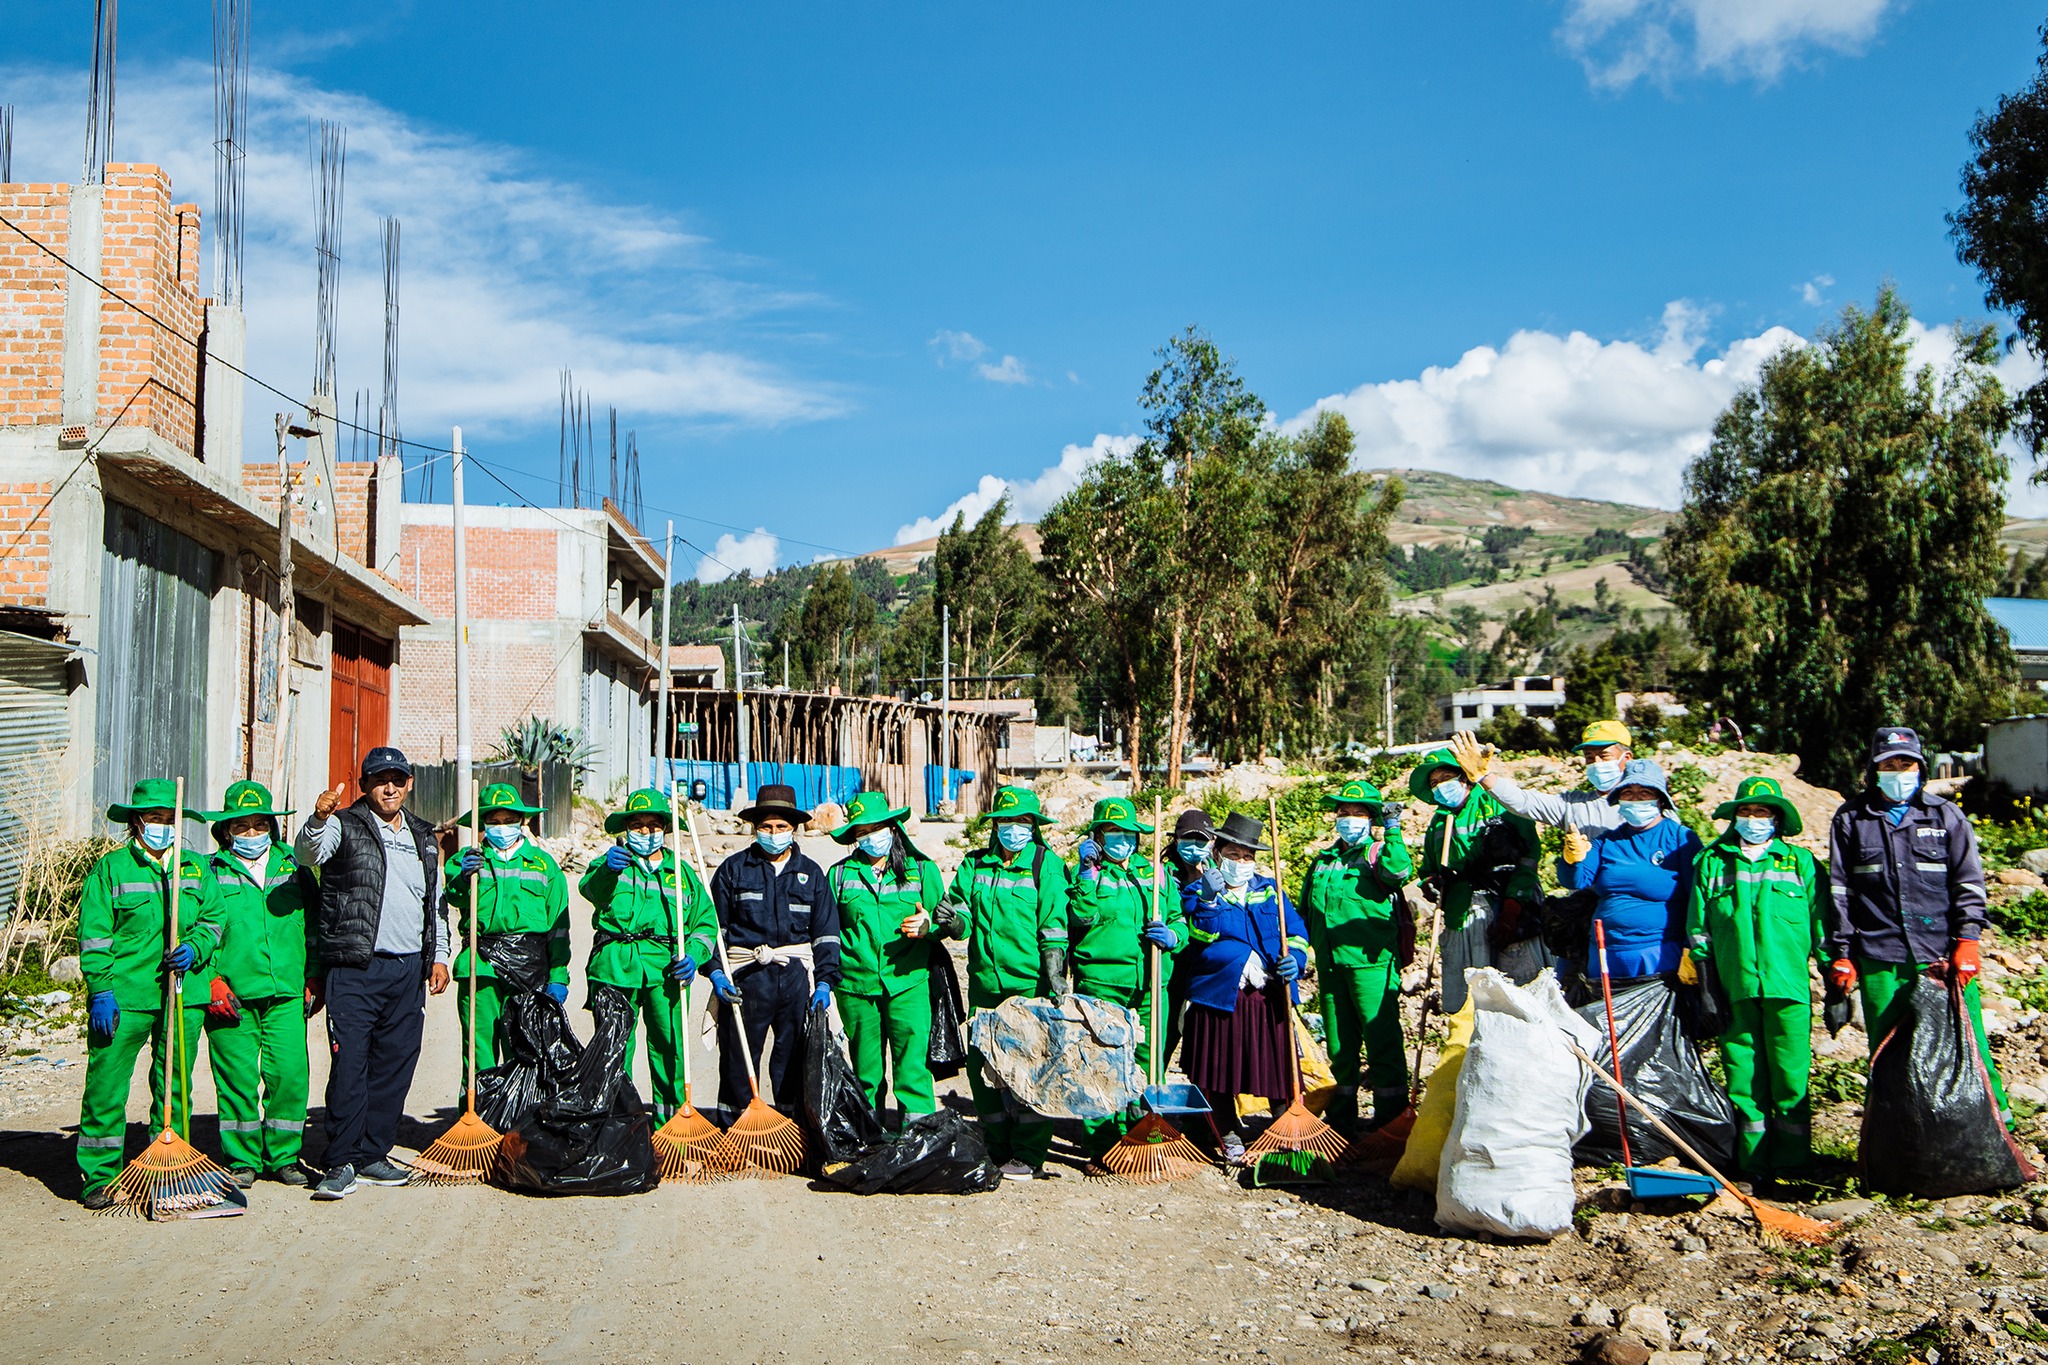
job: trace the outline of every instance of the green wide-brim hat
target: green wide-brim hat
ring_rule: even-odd
[[[253,780],[241,780],[230,785],[224,793],[222,810],[194,814],[212,826],[248,816],[278,818],[292,814],[292,810],[275,808],[272,794],[266,786]]]
[[[1091,828],[1104,825],[1134,833],[1144,834],[1153,832],[1153,827],[1138,820],[1135,805],[1126,797],[1109,797],[1098,800],[1093,809],[1089,824]]]
[[[1420,763],[1410,774],[1408,785],[1411,794],[1419,800],[1428,801],[1432,799],[1429,775],[1438,769],[1447,767],[1458,771],[1463,781],[1462,771],[1449,748],[1441,748],[1425,755]]]
[[[858,793],[847,809],[845,823],[830,832],[830,837],[842,845],[854,842],[852,831],[863,826],[890,824],[904,819],[909,813],[909,807],[892,808],[885,794],[878,791],[866,791]]]
[[[1777,812],[1779,819],[1779,832],[1783,835],[1797,835],[1802,832],[1803,822],[1797,807],[1785,797],[1780,783],[1768,777],[1748,777],[1740,783],[1734,797],[1722,803],[1714,810],[1712,818],[1718,820],[1732,819],[1740,806],[1753,804],[1766,806]]]
[[[1056,823],[1044,814],[1038,796],[1030,788],[1018,786],[1003,786],[996,790],[991,807],[986,813],[990,819],[998,820],[1027,817],[1041,828]]]
[[[526,805],[518,789],[509,783],[493,783],[482,788],[476,809],[462,814],[456,823],[465,827],[469,826],[473,818],[480,820],[485,816],[498,811],[510,811],[525,817],[544,813],[543,808]],[[661,810],[668,810],[664,797]]]
[[[656,816],[662,823],[664,829],[673,829],[673,823],[669,798],[658,789],[650,787],[636,790],[629,794],[625,807],[607,815],[604,822],[605,833],[620,834],[630,818],[644,814]],[[488,808],[488,800],[484,804]]]
[[[125,825],[140,812],[155,809],[177,809],[177,788],[174,779],[155,778],[139,780],[134,786],[130,800],[126,803],[113,803],[107,808],[106,817],[112,823]],[[202,813],[187,808],[182,814],[192,818],[202,818]]]
[[[1383,794],[1375,785],[1362,780],[1353,780],[1346,783],[1334,793],[1327,793],[1320,798],[1320,807],[1325,810],[1333,810],[1341,806],[1354,804],[1368,806],[1377,811],[1384,803]]]

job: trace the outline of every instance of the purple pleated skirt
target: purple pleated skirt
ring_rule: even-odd
[[[1245,1094],[1276,1098],[1292,1098],[1294,1086],[1294,1045],[1289,1009],[1279,987],[1260,990],[1239,989],[1234,1010],[1228,1013],[1190,1002],[1184,1021],[1183,1067],[1190,1080],[1204,1091],[1213,1104],[1225,1105],[1233,1095]]]

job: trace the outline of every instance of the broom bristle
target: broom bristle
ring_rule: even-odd
[[[801,1131],[794,1122],[778,1113],[756,1096],[718,1142],[722,1159],[733,1163],[738,1173],[748,1175],[793,1175],[802,1164],[804,1146]]]
[[[732,1178],[741,1173],[741,1163],[723,1146],[724,1133],[692,1106],[686,1104],[651,1136],[664,1181],[704,1184]]]
[[[1832,1239],[1835,1230],[1834,1225],[1817,1221],[1774,1206],[1754,1197],[1745,1197],[1744,1201],[1759,1222],[1764,1242],[1769,1245],[1774,1237],[1810,1245],[1821,1245]]]
[[[1156,1114],[1147,1114],[1099,1159],[1099,1164],[1108,1175],[1128,1182],[1141,1184],[1164,1183],[1189,1178],[1210,1167],[1211,1163],[1202,1151]]]
[[[1260,1137],[1245,1148],[1247,1156],[1253,1159],[1270,1152],[1314,1152],[1332,1161],[1341,1160],[1350,1144],[1342,1135],[1309,1113],[1300,1099],[1296,1099],[1274,1120]]]
[[[1353,1140],[1347,1150],[1344,1161],[1371,1170],[1390,1171],[1405,1151],[1407,1140],[1414,1126],[1415,1112],[1412,1106],[1385,1124]]]
[[[414,1180],[428,1184],[461,1184],[478,1182],[488,1176],[504,1137],[481,1120],[473,1109],[467,1109],[444,1134],[420,1153],[413,1163]]]
[[[194,1148],[168,1127],[124,1169],[116,1181],[115,1202],[104,1212],[132,1214],[154,1220],[227,1204],[231,1199],[229,1192],[238,1189],[233,1176]]]

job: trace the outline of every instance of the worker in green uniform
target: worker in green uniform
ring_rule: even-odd
[[[1532,820],[1509,812],[1489,792],[1470,783],[1450,748],[1429,752],[1409,777],[1410,792],[1436,810],[1425,834],[1422,868],[1428,890],[1443,908],[1441,1008],[1446,1015],[1456,1014],[1466,1001],[1466,969],[1494,966],[1494,949],[1523,938],[1519,922],[1522,911],[1538,906],[1540,894],[1537,860],[1540,846]]]
[[[532,935],[544,949],[548,968],[546,992],[559,1003],[567,1000],[570,952],[566,878],[553,856],[527,839],[524,820],[543,811],[524,803],[516,786],[496,782],[481,789],[477,811],[463,814],[458,823],[469,829],[473,817],[481,821],[483,846],[462,849],[444,865],[445,897],[461,947],[454,964],[454,979],[466,986],[471,965],[468,935],[472,888],[475,892],[479,948],[487,938]],[[478,1068],[487,1070],[497,1064],[496,1029],[512,987],[500,981],[488,955],[479,950],[476,963],[475,1018],[471,1018],[470,992],[462,988],[457,997],[464,1092],[468,1090],[469,1037],[473,1027]]]
[[[94,1210],[109,1207],[122,1166],[127,1100],[135,1062],[145,1042],[150,1046],[151,1127],[158,1132],[170,1125],[189,1141],[191,1118],[191,1071],[211,994],[211,975],[205,969],[221,942],[221,909],[214,879],[203,857],[184,851],[175,870],[168,864],[178,818],[175,783],[168,779],[144,779],[135,785],[129,803],[109,805],[106,819],[127,829],[129,840],[100,858],[84,878],[79,909],[80,966],[88,992],[87,1068],[80,1112],[78,1151],[83,1205]],[[183,973],[178,1018],[167,1012],[167,973]],[[169,894],[173,874],[179,889],[177,947],[171,946]],[[175,1104],[166,1116],[165,1065],[168,1057]]]
[[[936,1101],[928,1059],[931,1033],[930,964],[933,954],[946,950],[937,940],[959,931],[958,912],[941,904],[945,885],[937,865],[910,843],[902,825],[909,808],[892,808],[882,792],[861,792],[848,808],[846,821],[830,837],[853,850],[828,873],[828,882],[839,907],[842,978],[836,998],[854,1069],[871,1106],[879,1112],[889,1102],[892,1070],[894,1099],[906,1117],[935,1111]]]
[[[652,1106],[659,1123],[671,1118],[681,1105],[680,1048],[685,1045],[682,991],[715,956],[715,912],[707,890],[689,865],[679,863],[664,841],[672,826],[668,797],[653,787],[630,792],[625,807],[606,815],[605,831],[620,838],[583,876],[578,888],[593,907],[594,944],[586,973],[593,1001],[600,990],[623,991],[638,1022],[645,1025]],[[628,1031],[622,1065],[630,1069],[637,1024]]]
[[[293,812],[276,809],[267,787],[246,779],[228,786],[221,810],[206,814],[217,847],[210,869],[220,896],[222,942],[210,965],[214,974],[205,1025],[209,1058],[217,1092],[221,1143],[228,1166],[244,1189],[266,1174],[289,1186],[307,1186],[311,1178],[299,1160],[308,1106],[307,1010],[316,993],[309,988],[321,977],[316,939],[309,930],[307,909],[318,904],[318,885],[283,839],[279,819]]]
[[[957,870],[944,904],[968,942],[968,1012],[993,1008],[1015,996],[1058,998],[1067,993],[1067,968],[1069,883],[1066,864],[1045,845],[1043,829],[1052,823],[1043,813],[1037,796],[1027,788],[1007,785],[996,790],[990,810],[992,835],[987,846],[969,853]],[[1008,1179],[1027,1180],[1041,1176],[1053,1132],[1049,1120],[1017,1120],[1007,1113],[1004,1094],[984,1079],[984,1063],[977,1049],[969,1048],[968,1073],[975,1110],[984,1130],[990,1155]]]
[[[1069,900],[1069,951],[1074,993],[1133,1009],[1140,1019],[1135,1059],[1141,1074],[1150,1076],[1150,948],[1176,955],[1187,942],[1187,930],[1177,888],[1166,888],[1154,903],[1154,863],[1139,851],[1139,836],[1153,832],[1153,827],[1138,821],[1133,803],[1125,797],[1099,799],[1092,811],[1088,835],[1079,846]],[[1136,1104],[1124,1114],[1083,1121],[1090,1158],[1099,1160],[1141,1114]]]
[[[1774,779],[1753,776],[1742,780],[1733,799],[1716,808],[1714,817],[1731,823],[1696,859],[1686,922],[1687,952],[1678,972],[1682,981],[1698,983],[1698,964],[1710,962],[1730,1002],[1730,1024],[1720,1039],[1729,1097],[1739,1117],[1737,1155],[1742,1170],[1758,1176],[1783,1176],[1804,1170],[1810,1160],[1811,989],[1808,964],[1821,947],[1822,875],[1811,852],[1786,841],[1803,830],[1800,814]]]
[[[1321,806],[1334,814],[1336,840],[1316,855],[1306,870],[1298,903],[1311,940],[1336,1093],[1323,1117],[1342,1132],[1356,1132],[1361,1049],[1372,1096],[1375,1128],[1398,1116],[1409,1102],[1409,1075],[1399,1013],[1401,974],[1415,954],[1415,926],[1401,889],[1414,875],[1414,863],[1404,843],[1397,813],[1389,816],[1382,793],[1370,782],[1355,779],[1321,798]]]

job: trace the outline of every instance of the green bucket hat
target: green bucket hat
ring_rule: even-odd
[[[107,808],[106,817],[112,823],[126,825],[138,812],[154,809],[176,809],[176,782],[171,778],[140,779],[135,785],[130,800],[126,803],[113,803]],[[201,819],[201,813],[187,808],[183,813],[188,817]]]
[[[1458,771],[1460,780],[1464,780],[1462,771],[1449,748],[1441,748],[1428,753],[1411,773],[1408,782],[1409,790],[1413,796],[1422,801],[1432,801],[1429,775],[1439,768],[1447,767]]]
[[[1003,786],[996,790],[991,808],[985,813],[992,819],[1000,820],[1027,816],[1040,828],[1055,824],[1043,812],[1037,794],[1025,786]]]
[[[1780,834],[1797,835],[1802,832],[1803,824],[1799,811],[1785,796],[1780,782],[1767,777],[1753,776],[1744,779],[1739,785],[1733,798],[1720,804],[1711,817],[1717,820],[1733,819],[1739,806],[1750,804],[1763,805],[1778,813]]]
[[[493,783],[483,787],[480,792],[477,809],[471,812],[464,812],[456,822],[463,827],[469,826],[473,816],[479,820],[495,811],[510,811],[525,817],[544,813],[543,808],[526,805],[517,787],[507,783]],[[665,797],[661,808],[665,812],[667,808]]]
[[[1333,810],[1343,805],[1355,804],[1369,806],[1376,812],[1383,806],[1384,798],[1380,790],[1369,782],[1358,778],[1347,782],[1334,793],[1327,793],[1320,798],[1320,807],[1325,810]]]
[[[292,810],[275,808],[272,794],[266,786],[253,780],[241,780],[230,785],[224,794],[222,810],[195,814],[211,825],[219,825],[228,821],[248,816],[260,816],[274,819],[292,814]]]
[[[610,813],[605,818],[604,827],[606,834],[620,834],[629,818],[642,814],[650,814],[658,817],[665,829],[673,828],[669,798],[657,788],[648,787],[631,792],[624,808]],[[486,792],[485,808],[489,809],[488,792]]]
[[[909,814],[909,807],[892,808],[885,794],[878,791],[865,791],[857,794],[847,809],[845,823],[831,832],[830,837],[842,845],[853,843],[852,831],[862,826],[889,824],[902,820]]]
[[[1094,807],[1089,823],[1090,828],[1105,825],[1129,832],[1142,834],[1153,833],[1153,827],[1138,820],[1135,806],[1129,798],[1109,797],[1098,800]]]

